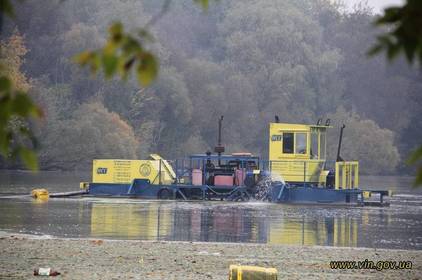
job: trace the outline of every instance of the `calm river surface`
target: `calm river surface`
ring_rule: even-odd
[[[81,181],[90,181],[90,173],[58,172],[40,172],[36,175],[27,172],[7,171],[0,171],[0,231],[62,237],[155,240],[168,240],[230,242],[246,242],[280,244],[367,247],[422,250],[422,189],[411,189],[412,177],[391,177],[361,176],[361,184],[369,189],[392,189],[396,194],[390,199],[391,205],[385,208],[367,207],[349,207],[286,205],[256,202],[241,203],[223,202],[183,202],[112,198],[57,198],[42,202],[36,201],[28,197],[16,196],[16,194],[27,194],[34,188],[46,188],[51,192],[56,192],[77,190]]]

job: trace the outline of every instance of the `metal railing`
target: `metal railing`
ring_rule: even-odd
[[[312,185],[316,186],[325,185],[327,176],[329,172],[335,166],[337,170],[335,180],[337,188],[354,188],[358,186],[358,162],[342,162],[338,163],[322,160],[278,160],[274,161],[266,160],[257,160],[257,164],[256,168],[248,168],[245,163],[250,159],[246,158],[242,161],[243,167],[239,169],[243,169],[243,174],[257,170],[267,172],[276,180],[291,182],[298,184],[302,183],[305,185]],[[201,170],[203,178],[201,183],[206,184],[207,165],[206,158],[202,160],[193,160],[189,158],[181,158],[183,159],[171,160],[168,161],[172,166],[176,174],[176,183],[183,184],[188,184],[192,183],[192,172],[195,168]],[[342,181],[337,180],[339,175]],[[339,186],[337,182],[341,182]]]
[[[338,161],[340,162],[336,162],[335,173],[335,188],[338,189],[353,189],[358,187],[359,185],[359,165],[357,161]]]
[[[313,184],[317,185],[324,184],[328,173],[325,169],[325,160],[293,160],[262,161],[262,170],[270,172],[272,176],[280,176],[283,181],[298,183],[309,184]]]

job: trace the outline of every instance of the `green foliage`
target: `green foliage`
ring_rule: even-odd
[[[26,167],[33,171],[34,171],[38,170],[39,166],[38,159],[36,154],[34,150],[29,148],[24,147],[20,147],[17,152],[18,152],[21,159]]]
[[[141,28],[138,32],[138,39],[130,34],[124,32],[123,27],[121,23],[113,23],[109,29],[109,37],[104,47],[100,50],[83,52],[76,56],[75,60],[82,66],[89,66],[91,72],[96,73],[101,67],[104,71],[105,77],[109,79],[118,71],[123,79],[127,79],[128,73],[133,69],[135,69],[140,86],[147,86],[156,78],[158,71],[158,64],[154,55],[150,52],[144,49],[145,42],[151,42],[153,37],[145,30]]]
[[[402,52],[404,53],[409,63],[411,64],[415,61],[419,61],[419,64],[422,65],[422,1],[418,0],[407,0],[403,6],[399,7],[392,7],[385,9],[384,15],[375,22],[377,26],[387,26],[391,28],[391,31],[379,36],[377,44],[369,51],[370,56],[382,51],[386,51],[388,59],[391,60],[398,56]],[[415,164],[418,160],[422,158],[422,144],[419,149],[413,152],[413,153],[408,161],[409,164]],[[422,166],[419,166],[416,176],[415,185],[422,185]]]
[[[333,121],[333,125],[337,129],[329,131],[328,146],[327,152],[331,159],[335,160],[336,151],[339,134],[339,127],[343,124],[347,125],[345,127],[341,155],[346,160],[358,160],[360,165],[360,172],[363,174],[388,174],[394,171],[399,162],[400,158],[397,148],[394,145],[394,133],[387,129],[380,128],[376,123],[371,120],[362,119],[359,115],[355,113],[347,112],[343,107],[339,107],[335,113],[328,116]]]
[[[22,57],[26,52],[22,37],[15,32],[8,42],[1,42],[0,47],[1,60],[0,65],[0,156],[9,159],[15,159],[19,158],[26,167],[34,171],[38,170],[38,163],[36,155],[33,149],[37,147],[37,141],[30,128],[30,119],[40,119],[43,113],[35,104],[25,91],[29,87],[29,83],[24,75],[19,71],[22,63]],[[6,15],[10,17],[14,17],[14,11],[13,6],[9,0],[0,0],[0,17]]]
[[[25,54],[24,73],[31,78],[30,95],[45,113],[44,121],[36,126],[31,126],[40,142],[39,160],[41,168],[52,169],[79,168],[89,164],[92,157],[139,157],[155,151],[170,159],[211,149],[216,143],[218,116],[224,115],[223,140],[228,152],[247,151],[266,157],[268,125],[276,113],[282,122],[313,123],[319,118],[334,112],[339,105],[345,105],[344,115],[354,112],[360,116],[357,121],[353,118],[345,133],[353,139],[358,139],[362,153],[347,151],[346,147],[354,147],[354,143],[344,143],[345,155],[351,158],[360,157],[366,173],[393,173],[398,160],[397,149],[404,156],[422,136],[419,121],[422,83],[402,63],[388,64],[381,58],[368,60],[365,51],[374,38],[370,24],[374,18],[366,9],[345,14],[329,1],[290,0],[286,1],[265,0],[221,1],[215,7],[210,0],[206,14],[199,0],[195,6],[192,0],[173,1],[171,6],[163,13],[163,5],[171,1],[135,1],[91,0],[57,1],[40,5],[35,1],[26,1],[16,9],[16,24],[4,26],[8,35],[18,26],[30,51]],[[140,89],[137,73],[137,59],[124,76],[126,82],[111,78],[122,74],[123,40],[117,38],[127,36],[137,41],[143,50],[160,59],[160,69],[154,83]],[[73,62],[71,57],[85,50],[94,50],[95,58],[84,58],[86,69],[92,67],[112,80],[106,83],[100,78],[92,79],[83,68]],[[112,125],[110,114],[119,117],[130,129],[120,129],[121,125]],[[154,35],[154,41],[139,35],[137,31],[141,25]],[[107,27],[114,22],[121,22],[124,28],[118,26],[107,34]],[[372,138],[379,139],[384,148],[376,147]],[[140,68],[149,73],[151,64],[146,63]],[[334,149],[338,140],[335,136],[329,147]],[[112,33],[116,35],[118,43],[114,43]],[[154,78],[146,75],[145,83]],[[125,139],[122,144],[119,135]]]
[[[151,19],[144,28],[138,28],[137,36],[124,32],[122,22],[116,22],[110,25],[109,30],[109,36],[103,48],[95,51],[84,51],[75,57],[75,61],[82,66],[88,66],[94,75],[100,68],[102,68],[106,78],[110,79],[118,72],[123,80],[126,80],[131,70],[135,69],[137,79],[140,85],[144,87],[149,85],[154,81],[157,76],[159,67],[157,58],[149,51],[145,49],[145,45],[154,41],[148,29],[152,25],[156,23],[167,11],[171,1],[167,0],[162,5],[161,12]],[[209,8],[209,0],[193,0],[205,10]]]
[[[10,0],[0,0],[0,13],[4,14],[8,16],[13,17],[14,15],[14,9],[12,4]]]
[[[194,2],[195,2],[200,5],[201,5],[204,10],[208,9],[209,4],[209,0],[194,0]]]
[[[410,157],[407,162],[408,164],[415,165],[419,163],[418,169],[415,180],[414,184],[415,186],[422,185],[422,144],[418,149],[414,151]]]
[[[385,9],[384,15],[383,15],[374,23],[379,26],[387,26],[392,30],[377,37],[377,44],[368,53],[372,55],[382,51],[386,51],[388,59],[394,59],[400,52],[404,53],[409,63],[411,63],[416,60],[422,61],[422,1],[418,0],[407,0],[406,4],[401,7],[392,7]]]
[[[40,160],[42,168],[53,169],[67,169],[88,168],[94,158],[124,158],[133,159],[137,158],[136,149],[139,144],[134,134],[132,127],[119,117],[116,113],[110,112],[101,104],[97,102],[95,103],[87,103],[80,106],[75,110],[70,118],[63,120],[49,120],[47,117],[47,122],[51,121],[43,131],[41,137],[43,137],[40,153]]]
[[[32,148],[36,147],[37,142],[31,130],[30,131],[28,122],[32,118],[40,118],[42,115],[41,110],[35,105],[31,99],[25,92],[14,90],[11,82],[7,76],[0,76],[0,155],[6,158],[20,158],[26,166],[32,170],[37,170],[38,166],[35,153]]]

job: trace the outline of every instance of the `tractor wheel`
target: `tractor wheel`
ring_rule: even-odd
[[[246,202],[250,200],[249,196],[246,192],[242,192],[240,191],[235,194],[237,194],[235,199],[234,200],[234,201],[241,202]]]
[[[247,202],[250,200],[250,196],[245,192],[243,192],[242,195],[242,201]]]
[[[159,191],[157,195],[157,198],[160,199],[165,200],[172,199],[172,194],[170,190],[165,188],[160,190]]]

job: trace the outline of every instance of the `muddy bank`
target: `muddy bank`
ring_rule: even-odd
[[[305,247],[275,245],[219,243],[162,242],[128,241],[72,239],[44,239],[31,236],[4,234],[0,235],[0,279],[40,279],[31,275],[34,268],[49,266],[63,274],[53,279],[227,279],[229,264],[257,265],[277,268],[281,279],[350,279],[354,278],[391,279],[422,279],[422,251],[365,249],[359,248]],[[329,261],[334,260],[352,260],[361,261],[367,259],[375,262],[380,260],[413,261],[413,268],[409,270],[335,270],[330,268]]]

